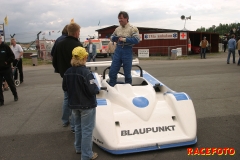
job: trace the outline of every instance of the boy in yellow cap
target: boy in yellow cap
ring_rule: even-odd
[[[85,65],[88,57],[88,53],[86,52],[85,48],[81,47],[75,47],[72,52],[72,56],[71,63],[72,67],[68,69],[64,74],[62,87],[64,91],[68,92],[68,106],[73,112],[75,119],[75,141],[74,145],[77,154],[81,154],[81,159],[84,160],[94,159],[97,158],[98,154],[92,151],[92,135],[95,124],[96,110],[97,104],[95,95],[99,93],[99,89],[94,80],[94,76]]]

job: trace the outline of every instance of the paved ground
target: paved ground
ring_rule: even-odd
[[[221,56],[211,57],[207,59],[173,60],[143,60],[139,62],[142,68],[150,73],[170,88],[176,91],[182,91],[188,93],[192,99],[196,110],[198,129],[198,141],[196,145],[189,147],[196,148],[210,148],[214,147],[219,148],[227,147],[234,148],[236,152],[234,156],[206,156],[187,156],[187,147],[181,147],[156,151],[147,152],[117,156],[109,154],[103,151],[94,144],[93,150],[99,153],[98,160],[113,160],[117,159],[132,160],[176,159],[196,158],[207,159],[240,159],[240,141],[239,137],[240,133],[240,82],[240,67],[235,64],[226,64],[226,54],[222,52]],[[17,88],[19,95],[19,101],[14,103],[13,97],[10,91],[4,92],[5,100],[5,105],[0,108],[0,160],[80,160],[80,155],[75,154],[73,144],[75,135],[70,132],[70,128],[64,128],[61,124],[61,109],[63,94],[61,87],[61,79],[59,75],[53,73],[53,69],[51,65],[43,66],[25,66],[24,69],[25,82]],[[99,58],[96,60],[107,60],[104,58]],[[103,68],[99,68],[99,72],[102,73]]]

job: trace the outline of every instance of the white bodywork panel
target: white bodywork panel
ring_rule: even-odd
[[[96,124],[93,135],[93,141],[99,146],[110,153],[117,154],[121,154],[166,148],[189,145],[196,143],[197,126],[195,110],[191,99],[186,93],[180,92],[175,92],[156,79],[151,75],[145,71],[143,71],[143,77],[140,77],[140,71],[136,70],[132,70],[132,85],[128,84],[117,84],[113,87],[108,85],[109,78],[106,74],[104,80],[102,75],[93,72],[99,87],[107,87],[107,91],[103,89],[97,96],[98,103],[96,115]],[[88,63],[87,66],[109,66],[112,61],[105,61],[98,64]],[[124,82],[124,76],[119,74],[117,81]],[[155,91],[154,84],[159,83],[159,91]],[[133,61],[134,65],[140,64],[137,59]]]

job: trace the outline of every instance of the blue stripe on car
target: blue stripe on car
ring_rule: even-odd
[[[167,92],[167,94],[173,94],[175,97],[177,101],[188,100],[192,99],[185,93],[183,92]]]
[[[145,78],[148,82],[152,84],[152,86],[156,86],[154,85],[158,83],[162,86],[162,83],[148,73],[143,73],[143,78]],[[137,73],[140,73],[140,70],[136,70]]]
[[[97,105],[100,106],[107,105],[107,103],[106,99],[97,99]]]
[[[183,146],[192,145],[196,143],[197,143],[197,138],[193,139],[195,140],[184,142],[170,144],[160,145],[158,147],[158,145],[146,147],[138,148],[134,149],[118,150],[111,150],[104,148],[101,146],[99,146],[99,147],[108,152],[112,154],[121,154],[134,153],[138,152],[149,151],[163,149],[177,147]]]

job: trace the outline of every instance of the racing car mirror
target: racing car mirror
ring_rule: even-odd
[[[100,87],[100,90],[104,90],[108,92],[107,87]]]
[[[160,83],[156,83],[153,87],[156,92],[160,92],[161,91],[160,88]]]

